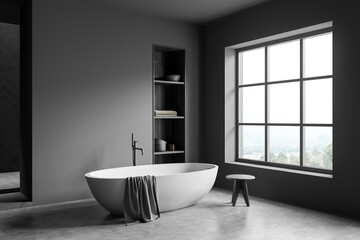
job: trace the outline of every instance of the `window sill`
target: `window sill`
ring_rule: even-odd
[[[333,178],[333,174],[319,173],[307,171],[290,169],[278,167],[268,166],[263,165],[255,164],[240,162],[226,162],[227,164],[240,165],[244,166],[251,167],[266,169],[270,170],[279,171],[285,172],[298,174],[312,176],[326,178],[332,179]]]

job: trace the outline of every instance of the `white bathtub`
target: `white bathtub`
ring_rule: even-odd
[[[160,212],[169,211],[186,207],[194,204],[209,192],[213,186],[217,175],[218,166],[212,164],[198,163],[176,163],[172,164],[143,165],[134,167],[128,167],[114,168],[90,172],[85,175],[87,181],[91,191],[96,200],[106,209],[111,213],[117,215],[123,215],[123,199],[125,187],[125,178],[131,176],[136,176],[151,175],[156,176],[158,200]]]

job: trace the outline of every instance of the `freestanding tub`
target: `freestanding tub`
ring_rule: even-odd
[[[85,174],[86,180],[93,195],[98,202],[107,210],[111,213],[117,215],[123,215],[124,211],[124,195],[126,178],[130,176],[136,176],[151,175],[156,176],[157,190],[159,208],[160,212],[169,211],[186,207],[194,204],[209,192],[213,186],[217,175],[218,167],[217,165],[202,163],[175,163],[169,164],[146,165],[105,169],[91,172]]]

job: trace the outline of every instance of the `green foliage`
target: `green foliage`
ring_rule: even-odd
[[[304,162],[304,166],[316,168],[329,169],[331,170],[333,166],[333,157],[332,144],[329,144],[324,148],[320,150],[316,149],[314,149],[310,152],[305,152]],[[295,165],[300,165],[300,159],[299,155],[291,153],[291,154],[285,152],[281,152],[276,155],[274,152],[270,152],[268,161],[270,162]],[[266,156],[262,155],[259,160],[261,161],[265,161],[265,157]],[[298,151],[293,151],[296,152]]]
[[[332,169],[333,165],[333,153],[332,144],[329,144],[324,150],[323,157],[324,165],[326,169]]]
[[[300,165],[299,156],[292,154],[291,154],[289,158],[289,159],[288,163],[292,165]]]
[[[305,153],[305,158],[304,165],[310,167],[326,169],[332,169],[332,162],[333,158],[332,153],[332,144],[330,144],[326,146],[322,151],[315,149],[311,152],[311,154],[308,152]]]
[[[278,154],[277,158],[277,162],[283,163],[287,163],[288,162],[288,158],[286,154],[281,152],[281,153]]]
[[[270,162],[276,162],[277,157],[276,156],[274,153],[270,152],[269,159]]]

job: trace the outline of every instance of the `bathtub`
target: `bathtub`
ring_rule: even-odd
[[[213,186],[217,175],[218,167],[217,165],[202,163],[174,163],[168,164],[146,165],[105,169],[91,172],[85,174],[86,180],[93,195],[100,205],[113,214],[123,216],[124,209],[123,208],[125,184],[126,177],[135,176],[151,175],[156,176],[157,189],[159,208],[160,212],[170,211],[193,205],[209,192]]]

